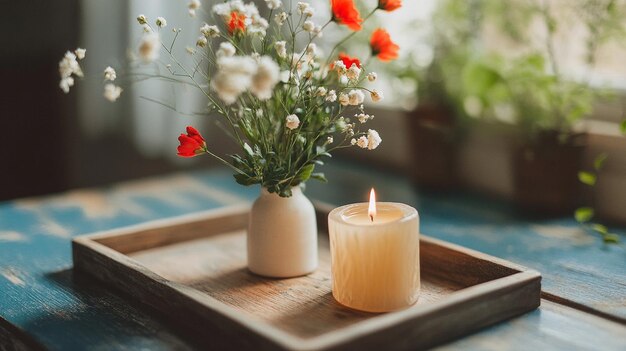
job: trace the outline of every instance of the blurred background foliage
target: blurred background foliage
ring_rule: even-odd
[[[540,1],[526,0],[497,1],[492,0],[444,0],[437,3],[429,29],[421,22],[412,29],[430,31],[434,58],[426,65],[420,65],[413,53],[395,67],[395,74],[402,78],[417,80],[416,92],[419,102],[433,102],[449,106],[461,122],[473,119],[497,121],[518,126],[526,138],[532,139],[539,133],[547,131],[555,132],[565,137],[573,132],[573,127],[580,119],[590,115],[597,99],[611,98],[613,88],[605,83],[594,81],[592,75],[599,51],[605,45],[616,43],[623,44],[626,37],[626,2],[613,0]],[[576,42],[577,56],[582,58],[577,62],[575,72],[564,68],[572,58],[564,44]]]

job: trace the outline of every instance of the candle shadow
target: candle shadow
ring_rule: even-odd
[[[273,325],[300,337],[307,338],[318,336],[328,332],[343,328],[379,315],[379,313],[373,313],[358,311],[344,306],[338,303],[333,297],[331,291],[325,294],[306,302],[271,321]]]

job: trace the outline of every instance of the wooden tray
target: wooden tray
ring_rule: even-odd
[[[245,231],[249,207],[227,208],[134,226],[75,238],[73,242],[74,269],[90,274],[164,313],[167,318],[197,330],[197,335],[208,346],[220,349],[281,350],[415,350],[443,343],[490,325],[538,308],[540,301],[540,274],[515,264],[425,236],[420,239],[422,289],[418,303],[409,309],[385,314],[364,313],[348,309],[336,303],[331,294],[329,239],[326,233],[328,207],[317,206],[320,232],[320,265],[317,271],[305,277],[279,280],[255,276],[246,269]]]

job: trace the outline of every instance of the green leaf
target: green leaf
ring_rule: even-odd
[[[247,154],[252,157],[254,154],[254,152],[250,146],[246,143],[244,143],[243,147]]]
[[[482,62],[470,62],[463,68],[462,78],[465,88],[469,94],[482,96],[497,83],[500,81],[500,75],[496,70]]]
[[[325,173],[312,173],[311,176],[312,179],[315,179],[324,183],[327,183],[328,181],[324,174]]]
[[[302,168],[296,176],[296,180],[299,182],[304,182],[310,178],[312,174],[315,167],[315,164],[308,164]]]
[[[250,177],[249,175],[237,173],[238,174],[234,174],[234,177],[237,183],[246,186],[252,185],[258,183],[258,179],[255,177]]]
[[[622,134],[626,134],[626,120],[622,120],[620,124],[620,130]]]
[[[594,212],[593,208],[587,207],[582,207],[575,210],[575,219],[580,223],[588,222],[594,216]]]
[[[607,234],[603,236],[603,240],[605,243],[616,244],[620,242],[619,237],[617,234],[611,233],[607,233]]]
[[[528,66],[532,67],[532,69],[539,71],[543,71],[545,67],[545,60],[543,56],[539,54],[529,54],[531,55],[524,56],[525,62]]]
[[[591,229],[601,234],[608,234],[608,228],[601,224],[595,223],[591,225]]]
[[[605,162],[608,157],[609,156],[605,153],[600,153],[594,160],[594,169],[597,171],[601,170],[603,167]]]
[[[596,182],[596,175],[592,173],[584,171],[579,171],[578,176],[579,180],[583,183],[590,186],[594,186]]]
[[[317,146],[316,149],[316,157],[324,156],[328,157],[332,157],[330,153],[328,153],[324,147]]]

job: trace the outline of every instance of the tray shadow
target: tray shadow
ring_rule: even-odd
[[[274,279],[262,277],[251,273],[245,266],[215,276],[207,277],[186,284],[213,297],[218,300],[254,317],[292,334],[305,338],[313,337],[354,324],[378,314],[357,311],[345,307],[336,302],[331,293],[330,281],[323,271],[319,270],[307,276],[288,279]]]

